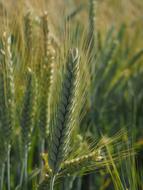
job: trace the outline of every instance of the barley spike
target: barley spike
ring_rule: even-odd
[[[49,160],[48,158],[49,165],[52,170],[53,174],[54,177],[58,172],[60,170],[61,164],[65,159],[66,156],[70,138],[71,130],[69,127],[70,126],[68,122],[70,119],[70,115],[74,90],[77,66],[79,58],[77,49],[71,49],[68,55],[66,67],[63,79],[62,87],[60,97],[58,108],[55,120],[57,121],[54,124],[50,129],[50,139],[49,156]]]

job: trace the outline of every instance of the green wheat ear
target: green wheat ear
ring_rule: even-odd
[[[49,154],[49,160],[48,158],[49,165],[52,170],[53,176],[55,176],[58,172],[60,170],[61,164],[65,159],[68,152],[69,147],[69,143],[72,129],[70,127],[69,123],[70,119],[70,115],[72,111],[71,108],[72,108],[73,98],[75,90],[75,84],[79,59],[78,52],[77,48],[69,50],[66,67],[63,79],[61,91],[60,98],[58,105],[55,121],[53,125],[54,126],[50,126],[50,133]]]
[[[42,17],[42,23],[43,35],[43,39],[44,43],[43,41],[44,45],[44,55],[46,61],[48,58],[48,54],[49,50],[47,49],[49,49],[50,39],[49,35],[50,33],[49,29],[48,14],[46,11]]]
[[[46,12],[42,18],[43,24],[43,31],[44,49],[44,54],[43,58],[41,76],[39,84],[39,92],[40,90],[39,97],[39,108],[38,113],[39,111],[38,125],[42,139],[44,139],[45,138],[47,133],[48,111],[48,102],[49,98],[50,88],[52,81],[52,68],[55,62],[55,51],[53,47],[52,46],[49,34],[48,21],[47,14]]]
[[[15,123],[15,110],[14,87],[13,68],[12,54],[11,51],[11,37],[6,34],[6,32],[4,32],[2,38],[2,48],[0,54],[0,136],[1,140],[0,145],[1,143],[0,150],[2,147],[3,151],[2,150],[3,154],[2,158],[3,164],[7,160],[7,179],[8,189],[10,189],[10,153],[12,136],[13,130]],[[7,151],[7,157],[6,154],[6,153]],[[6,157],[8,158],[5,160]]]
[[[14,87],[13,70],[13,66],[11,50],[11,38],[6,35],[8,34],[4,33],[2,42],[3,48],[1,49],[0,60],[1,61],[0,66],[0,89],[0,93],[1,99],[0,97],[1,117],[1,122],[4,134],[3,134],[6,140],[7,144],[10,144],[10,142],[12,134],[12,130],[14,126]]]
[[[29,66],[30,64],[31,66],[33,59],[33,26],[32,13],[29,11],[26,15],[24,19],[24,35],[25,33],[24,37],[25,41],[24,39],[25,43],[25,58],[27,59],[25,59]]]
[[[26,88],[23,101],[23,105],[22,109],[20,125],[21,125],[22,139],[24,147],[29,145],[31,138],[31,134],[33,127],[33,120],[35,108],[35,90],[34,81],[34,77],[30,69],[29,70],[27,76],[27,81]]]
[[[96,12],[97,0],[88,0],[90,1],[89,4],[89,31],[88,38],[89,42],[88,40],[89,46],[92,48],[94,48],[98,45],[96,44],[97,42],[96,26]]]
[[[5,162],[7,149],[7,143],[4,142],[6,142],[8,137],[10,136],[8,134],[8,136],[4,133],[7,133],[6,130],[7,132],[6,127],[8,126],[7,123],[7,114],[4,113],[8,113],[6,111],[5,101],[4,88],[4,76],[2,68],[2,66],[0,63],[0,149],[3,154],[1,154],[0,159],[0,168],[4,162]],[[7,125],[4,125],[5,124]]]

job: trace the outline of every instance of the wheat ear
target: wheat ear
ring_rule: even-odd
[[[68,55],[66,67],[63,79],[62,87],[60,97],[58,108],[56,116],[54,125],[49,129],[51,129],[50,133],[49,156],[49,160],[48,158],[49,165],[52,170],[52,174],[53,174],[51,182],[51,190],[53,189],[54,182],[56,174],[59,172],[61,165],[62,161],[64,161],[69,148],[69,142],[72,128],[71,130],[69,126],[69,123],[71,110],[73,97],[74,94],[75,80],[77,72],[77,67],[79,58],[77,49],[71,49]]]
[[[0,168],[2,168],[2,166],[5,162],[6,161],[7,145],[7,138],[9,138],[9,132],[6,132],[10,130],[9,129],[7,121],[7,115],[5,103],[5,96],[4,79],[4,75],[2,67],[2,65],[0,62],[0,149],[2,153],[3,151],[3,154],[1,154],[0,159]]]
[[[0,85],[2,85],[1,92],[1,104],[0,102],[1,110],[1,122],[3,134],[7,148],[7,178],[8,190],[10,190],[10,156],[11,142],[12,130],[14,126],[14,116],[15,112],[14,105],[15,104],[14,99],[14,87],[13,70],[13,66],[11,48],[11,37],[6,34],[6,32],[4,32],[2,42],[3,48],[1,51],[2,60],[1,61],[1,83],[4,83]]]
[[[25,56],[29,66],[30,63],[30,65],[32,64],[33,52],[33,32],[32,19],[32,15],[30,11],[26,14],[26,15],[24,19],[24,29],[25,39],[24,37],[25,41]]]
[[[7,37],[6,33],[4,33],[3,38],[3,48],[1,51],[1,56],[2,60],[1,61],[1,81],[3,84],[3,96],[1,100],[1,104],[3,107],[3,109],[1,109],[1,117],[3,114],[3,118],[2,120],[3,124],[1,125],[5,126],[3,128],[5,131],[5,137],[8,145],[10,142],[12,133],[12,129],[14,126],[14,86],[13,71],[13,67],[11,49],[11,38],[9,37]],[[2,94],[2,91],[1,92]]]
[[[9,136],[12,136],[12,129],[14,128],[15,124],[15,101],[14,96],[15,92],[14,83],[13,63],[12,59],[11,44],[11,39],[10,35],[8,38],[5,34],[5,54],[6,52],[5,59],[6,73],[6,77],[7,87],[6,85],[7,91],[7,99],[8,111],[8,115],[9,125],[11,129],[11,135]],[[7,154],[7,174],[8,190],[10,190],[10,156],[11,144],[9,141],[9,144]],[[12,139],[10,138],[9,138],[10,140]]]
[[[35,102],[34,99],[35,96],[34,91],[34,80],[33,75],[30,69],[27,75],[27,81],[26,88],[23,101],[23,105],[22,110],[21,119],[20,123],[22,132],[22,138],[24,146],[28,146],[30,142],[31,135],[33,124],[33,120],[34,112],[33,114]]]
[[[43,24],[43,32],[44,48],[43,65],[43,70],[41,74],[40,85],[40,90],[39,111],[39,115],[38,124],[40,131],[42,140],[43,139],[44,139],[47,133],[47,125],[48,117],[47,119],[48,111],[48,104],[49,94],[51,83],[52,71],[52,67],[55,61],[55,51],[52,46],[51,43],[49,35],[48,21],[47,14],[46,12],[42,18]]]
[[[90,0],[89,7],[89,35],[88,33],[89,44],[91,48],[96,47],[97,43],[96,45],[97,41],[97,36],[95,23],[96,19],[96,12],[97,0]]]
[[[126,159],[129,154],[129,152],[134,155],[134,150],[132,149],[124,149],[124,147],[123,145],[123,149],[120,150],[120,156],[118,151],[118,149],[116,153],[116,148],[118,147],[113,147],[117,142],[117,146],[119,146],[118,141],[120,138],[121,137],[120,134],[116,134],[118,135],[113,138],[109,138],[103,137],[96,147],[93,148],[96,149],[92,151],[81,156],[71,159],[67,160],[62,162],[60,170],[57,175],[58,180],[59,179],[62,177],[77,175],[76,176],[83,174],[85,174],[94,170],[94,171],[97,170],[106,168],[107,165],[112,165],[112,161],[110,157],[111,151],[109,154],[109,149],[113,151],[112,154],[112,159],[115,161],[121,161],[121,159]],[[42,157],[44,161],[45,165],[44,170],[45,178],[41,183],[40,185],[45,184],[49,185],[52,174],[52,170],[49,167],[48,160],[48,156],[47,154],[43,154]]]
[[[47,59],[48,58],[48,54],[49,50],[48,52],[50,40],[49,35],[50,32],[49,29],[48,14],[46,11],[42,17],[42,23],[43,35],[44,39],[43,37],[44,45],[44,58]]]
[[[99,162],[103,162],[104,157],[101,153],[100,149],[97,150],[92,152],[85,155],[80,156],[76,158],[70,159],[72,160],[67,160],[63,162],[62,161],[60,172],[59,170],[58,176],[63,176],[61,177],[73,175],[77,173],[82,170],[86,171],[89,170],[93,170],[95,169],[95,165]],[[44,171],[45,169],[44,173],[46,173],[46,176],[50,179],[52,172],[52,171],[49,167],[48,163],[47,162],[48,155],[46,154],[42,154],[42,156],[45,166]]]
[[[26,88],[24,96],[22,112],[21,117],[20,126],[21,124],[22,139],[24,150],[23,168],[24,177],[24,181],[26,187],[27,181],[27,170],[28,152],[28,148],[31,141],[31,135],[33,128],[33,119],[35,111],[35,90],[34,81],[34,77],[31,70],[29,69],[27,76],[27,81]],[[23,179],[23,177],[21,177],[21,180],[20,185],[22,185]]]

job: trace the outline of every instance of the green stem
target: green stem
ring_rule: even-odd
[[[24,154],[24,158],[23,159],[21,172],[20,181],[20,185],[19,183],[18,187],[22,187],[22,185],[24,185],[24,189],[26,190],[27,189],[27,185],[28,173],[27,175],[28,171],[27,173],[28,165],[27,167],[28,155],[28,150],[26,145],[25,147]]]
[[[39,146],[40,150],[40,157],[43,152],[44,154],[45,149],[45,139],[40,139],[40,148]],[[41,160],[40,164],[41,170],[43,167],[43,163],[41,159],[39,160]]]
[[[43,152],[44,154],[45,148],[45,141],[44,137],[41,141],[40,149],[42,150],[40,150],[42,154]]]
[[[50,182],[50,190],[54,190],[54,187],[56,175],[53,175]]]
[[[42,173],[43,166],[43,162],[41,158],[41,154],[44,153],[45,149],[45,139],[43,138],[44,139],[40,139],[40,144],[39,151],[40,155],[39,153],[40,157],[40,166],[41,170],[40,175],[40,180],[41,180],[43,176],[42,177],[43,171]]]
[[[4,179],[5,165],[4,163],[1,168],[1,172],[0,181],[0,189],[2,190],[3,189]]]
[[[28,167],[27,165],[28,159],[28,150],[26,145],[24,152],[24,157],[22,161],[22,166],[20,178],[20,182],[18,186],[17,187],[18,189],[22,187],[23,186],[24,186],[24,190],[27,190],[27,186],[28,176],[28,169],[27,171]]]
[[[10,185],[11,187],[10,183],[11,184],[10,180],[11,182],[10,177],[10,152],[11,148],[9,144],[7,154],[7,186],[8,190],[10,190]]]
[[[23,182],[24,170],[24,163],[22,163],[22,167],[21,171],[20,182],[19,187],[21,187]]]
[[[24,157],[25,155],[24,160],[24,184],[25,190],[27,190],[27,186],[28,176],[28,149],[26,145],[25,149],[25,153]]]

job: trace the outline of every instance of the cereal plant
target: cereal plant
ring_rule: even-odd
[[[93,0],[61,0],[57,1],[51,0],[25,0],[5,1],[1,0],[0,5],[0,126],[0,190],[99,190],[143,190],[143,154],[143,134],[142,130],[143,120],[143,100],[142,79],[143,73],[142,18],[143,3],[139,0],[126,1],[110,0],[105,1]]]

